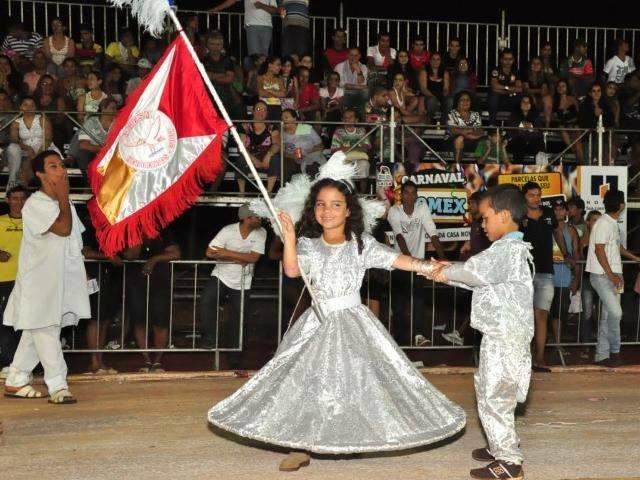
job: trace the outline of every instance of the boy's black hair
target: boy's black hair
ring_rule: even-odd
[[[601,216],[602,214],[603,213],[597,210],[592,210],[588,212],[586,216],[586,221],[589,221],[592,217],[597,216]]]
[[[518,187],[512,184],[502,184],[491,188],[486,193],[485,199],[487,199],[492,209],[497,213],[507,210],[510,214],[513,222],[517,224],[527,215],[527,207],[524,194]]]
[[[535,190],[536,189],[542,191],[541,187],[537,182],[529,181],[522,186],[522,193],[525,194],[531,190]]]
[[[567,202],[567,206],[569,206],[573,205],[584,213],[586,206],[586,205],[584,201],[581,197],[571,197]]]
[[[7,190],[6,195],[6,197],[8,200],[13,193],[24,192],[28,197],[30,193],[30,192],[25,186],[21,185],[17,185]]]
[[[625,203],[625,199],[624,192],[616,189],[614,189],[607,191],[603,201],[606,213],[615,213],[620,209],[621,205]]]
[[[413,181],[409,180],[408,180],[402,184],[401,187],[401,192],[404,192],[405,189],[409,187],[413,187],[416,191],[417,193],[417,186]]]
[[[475,192],[474,192],[470,195],[468,200],[471,201],[478,203],[485,198],[486,198],[486,191],[477,191]]]

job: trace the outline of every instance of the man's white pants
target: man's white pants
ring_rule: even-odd
[[[67,366],[63,356],[60,338],[61,326],[50,326],[44,328],[23,330],[22,335],[12,362],[5,385],[12,387],[22,387],[30,382],[30,373],[40,362],[44,369],[44,379],[50,394],[69,387],[66,382],[67,372]]]
[[[481,342],[479,367],[474,379],[479,417],[488,441],[490,453],[497,459],[522,465],[523,457],[519,445],[519,440],[515,427],[515,410],[518,402],[522,402],[526,400],[531,374],[531,356],[529,342],[520,344],[499,339],[492,339],[485,335]]]

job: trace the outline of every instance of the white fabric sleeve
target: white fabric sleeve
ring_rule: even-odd
[[[378,242],[371,236],[367,234],[363,234],[362,239],[364,246],[362,254],[364,261],[365,269],[375,268],[389,270],[393,270],[393,264],[400,255],[400,253],[385,245]]]
[[[610,74],[613,68],[614,59],[612,58],[613,59],[609,59],[606,63],[603,70],[605,73]]]
[[[211,241],[208,246],[211,247],[224,248],[228,239],[229,239],[230,226],[224,226],[216,235]]]
[[[591,233],[592,239],[593,237],[594,244],[607,244],[609,240],[610,234],[608,227],[608,225],[605,220],[599,220],[594,226],[593,230]]]
[[[22,212],[23,218],[23,226],[35,235],[42,235],[47,233],[60,214],[60,209],[58,203],[56,202],[32,197],[25,205]]]

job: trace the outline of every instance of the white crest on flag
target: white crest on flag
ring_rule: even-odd
[[[159,110],[152,111],[146,110],[131,117],[125,126],[119,142],[121,155],[124,162],[137,170],[149,171],[164,167],[172,158],[177,148],[177,134],[174,124],[168,116]]]

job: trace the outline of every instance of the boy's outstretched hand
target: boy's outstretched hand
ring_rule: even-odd
[[[433,280],[440,283],[446,283],[448,280],[445,274],[446,267],[450,266],[451,264],[450,262],[441,260],[436,260],[432,259],[431,262],[434,267],[434,271],[432,277]]]

